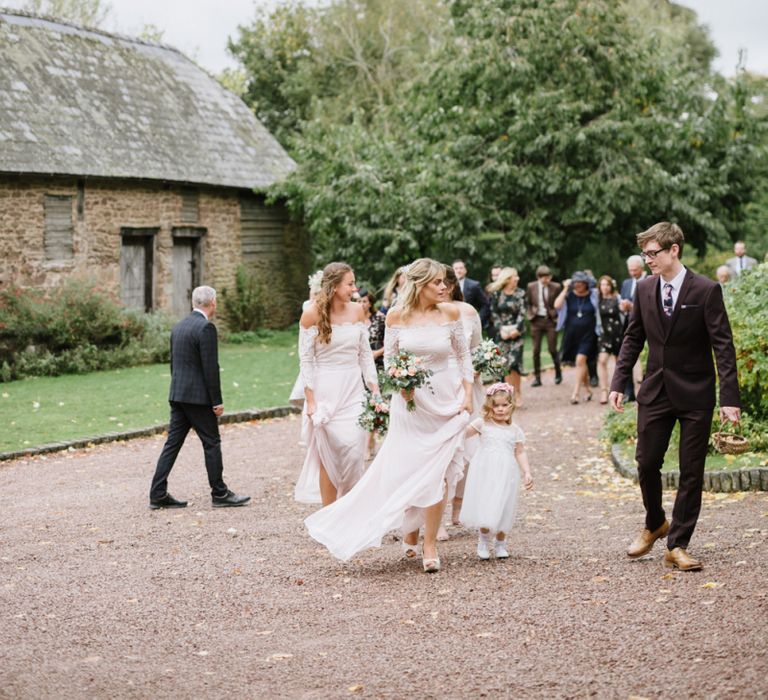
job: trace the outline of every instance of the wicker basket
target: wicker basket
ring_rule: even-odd
[[[736,424],[737,433],[730,433],[723,430],[723,424],[721,423],[719,431],[712,434],[712,439],[715,450],[720,453],[734,455],[741,454],[748,451],[750,447],[748,439],[740,434],[741,428],[740,423]]]

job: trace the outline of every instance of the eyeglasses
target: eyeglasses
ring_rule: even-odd
[[[640,255],[644,261],[651,260],[655,260],[658,254],[664,251],[669,250],[671,246],[660,248],[656,250],[650,250],[641,252]]]

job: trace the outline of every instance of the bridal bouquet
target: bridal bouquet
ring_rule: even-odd
[[[503,377],[507,372],[507,362],[498,346],[491,340],[483,340],[480,345],[476,347],[472,353],[472,362],[474,370],[482,375],[490,376],[497,379]]]
[[[425,385],[429,386],[429,377],[434,373],[425,366],[424,359],[405,350],[400,350],[389,362],[386,380],[387,387],[393,391],[400,391],[404,390],[411,393],[411,398],[406,401],[407,410],[412,412],[416,408],[412,392],[416,389]]]
[[[376,396],[366,389],[366,397],[363,402],[362,407],[362,411],[358,419],[358,424],[367,432],[372,432],[383,437],[387,433],[389,421],[389,404],[390,400],[389,396]]]

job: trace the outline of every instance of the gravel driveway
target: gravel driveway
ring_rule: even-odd
[[[536,490],[524,495],[508,561],[478,561],[474,535],[456,527],[440,549],[445,568],[439,575],[424,575],[417,563],[404,561],[393,539],[344,565],[335,561],[303,532],[302,519],[314,509],[292,501],[292,488],[302,460],[298,417],[223,427],[225,477],[232,490],[253,495],[253,504],[241,509],[211,509],[199,443],[191,436],[169,481],[172,495],[194,501],[183,511],[148,511],[146,491],[164,438],[158,437],[0,464],[0,698],[220,698],[236,694],[250,698],[468,698],[483,697],[550,698],[595,696],[601,698],[768,697],[768,495],[762,493],[708,494],[690,552],[704,559],[703,573],[669,573],[661,565],[661,545],[644,560],[630,561],[623,552],[644,519],[638,487],[616,474],[597,439],[603,409],[596,403],[569,405],[570,375],[556,388],[549,373],[542,388],[525,390],[527,405],[516,417],[527,434]]]

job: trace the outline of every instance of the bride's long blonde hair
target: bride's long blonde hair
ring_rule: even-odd
[[[405,285],[398,298],[397,307],[400,311],[401,318],[406,319],[416,306],[420,292],[429,282],[439,276],[444,276],[444,267],[442,263],[429,258],[420,258],[405,267],[406,280]]]
[[[352,268],[348,264],[341,262],[331,262],[323,270],[320,290],[314,300],[318,313],[318,340],[323,343],[329,343],[331,339],[332,329],[330,318],[331,305],[336,287],[340,284],[347,273],[352,272]]]

